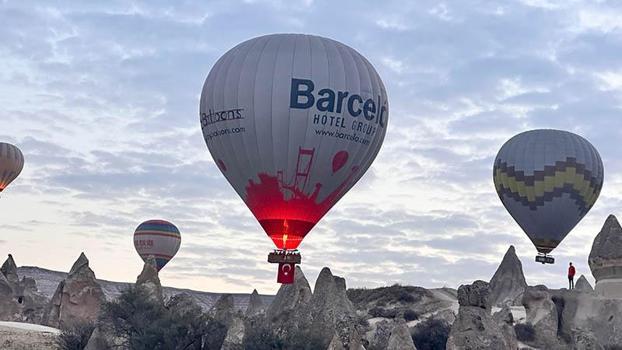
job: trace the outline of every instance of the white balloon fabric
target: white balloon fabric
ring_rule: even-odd
[[[155,259],[158,272],[173,258],[180,248],[181,240],[181,236],[177,227],[168,221],[162,220],[149,220],[142,223],[136,228],[133,239],[135,248],[142,259],[146,262],[151,255]]]
[[[316,36],[297,34],[276,34],[255,38],[242,43],[230,50],[218,60],[210,72],[203,87],[200,104],[200,120],[205,141],[214,160],[224,175],[244,201],[279,249],[296,249],[304,237],[334,204],[360,179],[376,157],[385,136],[389,113],[386,91],[377,71],[365,58],[352,48],[333,40]]]
[[[11,144],[0,142],[0,193],[14,180],[18,177],[22,170],[24,165],[24,157],[21,151],[15,146]]]

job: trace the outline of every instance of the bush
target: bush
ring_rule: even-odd
[[[390,318],[392,319],[396,317],[398,313],[397,310],[393,309],[387,309],[380,307],[374,307],[368,311],[368,314],[372,317],[377,317]]]
[[[93,323],[88,322],[73,325],[69,327],[63,329],[59,335],[56,340],[57,345],[60,350],[81,350],[85,348],[88,342],[95,327]]]
[[[522,342],[530,342],[535,340],[535,331],[534,327],[530,324],[516,324],[514,327],[515,332],[518,340]]]
[[[208,322],[206,331],[204,339],[204,349],[209,350],[220,350],[226,336],[227,330],[227,326],[217,321],[212,319]]]
[[[398,301],[405,303],[413,303],[417,301],[413,295],[408,292],[404,290],[402,290],[399,292]]]
[[[208,343],[207,338],[214,337],[217,342],[220,338],[220,343],[213,346],[220,348],[224,339],[223,326],[212,320],[202,313],[202,310],[187,297],[179,296],[174,297],[165,304],[152,300],[143,289],[132,287],[122,292],[116,300],[105,303],[103,307],[102,320],[110,325],[113,333],[124,341],[126,346],[135,350],[186,349],[201,350],[203,342]]]
[[[406,286],[396,284],[391,286],[372,289],[361,288],[359,289],[347,289],[347,295],[351,302],[359,307],[372,302],[376,305],[383,306],[392,302],[411,303],[415,303],[421,300],[423,296],[431,294],[430,292],[420,287]]]
[[[409,309],[404,312],[403,317],[405,321],[410,321],[417,320],[419,317],[419,315],[414,311],[410,309]]]
[[[415,327],[411,335],[415,345],[418,350],[445,350],[448,337],[449,337],[450,327],[445,321],[434,319],[428,319],[415,326]]]
[[[285,345],[283,340],[272,332],[267,327],[259,325],[259,326],[250,328],[246,330],[244,341],[244,350],[278,350],[285,349]]]

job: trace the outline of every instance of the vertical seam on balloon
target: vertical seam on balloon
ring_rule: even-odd
[[[527,159],[527,155],[529,148],[530,147],[524,147],[522,150],[522,155],[523,173],[525,174],[528,168]],[[527,235],[534,245],[535,245],[535,235],[532,239],[533,233],[531,232],[526,232],[528,231],[523,228],[523,226],[520,221],[516,219],[512,213],[510,213],[511,215]],[[535,219],[531,210],[527,211],[529,217],[531,221],[535,221]],[[531,165],[532,169],[536,168],[535,167],[535,160]],[[532,142],[537,142],[537,138],[535,137],[533,138],[536,139]],[[520,152],[518,148],[516,153]],[[539,251],[540,251],[537,247],[535,248]],[[515,170],[516,168],[516,163],[515,165]]]
[[[388,127],[388,123],[385,123],[385,126],[381,136],[373,138],[373,141],[366,146],[373,151],[363,155],[363,159],[361,160],[361,164],[370,163],[366,169],[361,169],[361,174],[355,183],[363,177],[367,169],[371,168],[373,162],[380,151]],[[381,96],[383,94],[381,81],[377,72],[371,63],[366,58],[359,54],[359,57],[367,70],[372,88],[372,101],[375,97],[376,92]],[[380,131],[380,125],[378,122],[376,132]],[[376,113],[380,112],[380,106],[377,106]],[[388,116],[388,109],[387,111],[387,118]],[[359,148],[363,150],[363,147]],[[375,91],[377,89],[380,91]]]
[[[251,162],[247,153],[247,144],[245,138],[241,135],[237,135],[242,145],[240,152],[237,150],[234,151],[236,162],[237,162],[238,176],[243,183],[248,180],[244,170],[250,168]],[[248,48],[244,51],[239,63],[239,67],[232,67],[239,69],[239,75],[234,90],[236,103],[239,105],[239,101],[240,83],[243,72],[248,59],[253,50],[256,43],[248,44]],[[253,79],[252,94],[253,117],[247,119],[252,121],[255,126],[255,111],[254,107],[255,99],[254,89],[255,85],[256,77]],[[257,61],[257,65],[261,59],[261,51]],[[242,123],[238,121],[238,127]],[[231,138],[237,136],[231,135]],[[244,153],[239,156],[238,158],[239,153]],[[236,192],[240,193],[237,188]],[[233,61],[235,63],[235,57]],[[255,69],[256,74],[257,69]],[[245,198],[240,195],[244,199]]]
[[[312,80],[314,75],[313,72],[313,46],[311,40],[313,36],[309,35],[303,35],[302,37],[307,41],[309,49],[309,55],[310,61],[309,68],[310,72],[309,75]],[[313,107],[306,110],[306,117],[305,130],[302,143],[298,147],[306,146],[307,142],[307,137],[309,129],[309,123],[311,111],[314,109]],[[297,176],[297,168],[294,172],[294,180]]]
[[[272,71],[271,78],[272,80],[270,96],[270,106],[269,111],[271,111],[270,122],[270,126],[269,128],[270,132],[270,136],[271,148],[272,152],[271,161],[272,165],[270,169],[274,176],[278,171],[276,166],[275,157],[276,152],[275,148],[274,127],[274,94],[276,81],[275,77],[277,68],[278,57],[284,40],[285,40],[288,39],[284,37],[283,40],[280,40],[276,49],[275,60]],[[256,135],[258,134],[256,129]],[[257,146],[259,150],[259,146],[257,145]],[[288,112],[289,115],[289,109]]]
[[[352,188],[362,177],[365,171],[363,164],[367,163],[369,154],[365,154],[364,150],[366,149],[370,150],[374,143],[370,142],[368,145],[364,145],[357,143],[352,144],[356,146],[353,161],[357,161],[359,168],[354,178],[356,180],[351,182],[347,188],[348,189]],[[371,90],[372,96],[374,92],[373,79],[370,74],[369,70],[366,66],[359,53],[351,48],[348,51],[354,61],[359,77],[359,90],[362,94],[363,85],[361,76],[363,75],[363,71],[367,71],[368,81],[372,91]],[[364,113],[361,113],[360,118],[364,119]]]
[[[362,165],[366,163],[368,160],[363,150],[372,148],[372,143],[365,145],[353,142],[355,153],[352,158],[353,165],[360,167],[348,185],[344,190],[344,193],[353,187],[362,177],[364,173],[369,167],[365,169]],[[369,72],[366,67],[361,67],[365,64],[361,59],[361,55],[356,50],[346,45],[343,49],[351,59],[358,75],[358,90],[362,95],[363,84],[362,82],[363,70],[366,70],[368,75],[369,80],[368,82],[373,89],[372,77],[369,77]],[[364,114],[362,112],[359,118],[364,118]],[[359,160],[359,154],[363,154],[363,156]],[[348,146],[348,152],[353,150]]]
[[[588,157],[590,164],[591,176],[594,176],[595,173],[594,170],[596,168],[595,159],[592,152],[592,146],[587,140],[580,136],[578,140],[581,144],[584,150],[585,158],[584,164],[586,168],[583,170],[587,170]],[[588,197],[584,198],[584,202],[590,200],[591,194],[587,191],[591,189],[591,181],[583,182],[581,187],[579,193],[586,193]],[[586,203],[589,207],[586,206],[586,212],[582,214],[581,218],[586,215],[593,205]],[[584,173],[582,176],[585,177]],[[575,176],[576,179],[576,173]]]
[[[289,105],[288,110],[289,119],[287,117],[287,130],[286,134],[287,140],[285,144],[287,147],[287,155],[285,159],[285,163],[283,166],[283,181],[287,181],[289,174],[288,175],[289,169],[289,165],[291,154],[291,147],[289,147],[291,130],[291,119],[292,109]],[[298,47],[298,39],[304,39],[304,35],[299,35],[293,34],[294,42],[293,52],[292,56],[291,69],[292,78],[294,78],[295,70],[296,54]]]
[[[325,43],[325,39],[318,37],[313,36],[312,38],[318,42],[323,49],[324,56],[326,57],[327,67],[326,66],[327,78],[327,85],[331,87],[331,76],[330,71],[331,67],[330,60]],[[326,146],[324,141],[328,139],[328,137],[321,137],[319,145],[317,147],[316,154],[318,158],[322,154],[322,150],[327,147]],[[312,119],[308,119],[306,124],[305,137],[308,133],[309,125],[309,121]],[[313,169],[310,169],[311,174],[315,175],[316,171],[314,173]],[[333,142],[332,145],[336,144],[336,139],[332,139]],[[315,167],[317,170],[318,163],[319,162],[315,162]],[[310,178],[314,178],[315,176],[310,176]],[[325,184],[322,185],[325,186]]]
[[[216,96],[218,91],[217,84],[218,80],[223,73],[222,71],[230,59],[228,53],[234,50],[244,48],[245,43],[241,43],[230,50],[216,62],[212,70],[214,70],[215,68],[213,81],[211,81],[211,91],[208,91],[209,97],[206,97],[207,101],[207,105],[213,107],[216,113]],[[226,149],[224,141],[221,137],[216,137],[213,142],[219,145],[218,149],[213,152],[208,145],[207,139],[205,140],[209,150],[216,165],[220,170],[220,166],[217,164],[221,151],[222,153]],[[223,174],[227,182],[235,182],[235,175]],[[239,196],[239,193],[234,185],[234,189]],[[228,176],[232,177],[231,181],[229,180]],[[206,84],[209,79],[210,74],[208,74],[208,79]],[[208,89],[208,86],[204,87]]]
[[[257,156],[260,158],[256,160],[261,166],[262,162],[261,156],[259,153],[259,146],[257,128],[257,123],[256,112],[257,110],[256,105],[257,101],[255,93],[257,84],[257,79],[259,71],[258,67],[264,56],[264,52],[272,39],[272,37],[267,37],[263,46],[259,52],[257,61],[256,61],[254,69],[254,77],[252,81],[252,103],[253,117],[251,118],[253,121],[253,128],[255,131],[255,143],[257,151]],[[254,177],[258,175],[255,172],[256,169],[253,166],[253,173],[246,176]],[[247,163],[250,165],[251,163],[249,159],[247,159]],[[246,62],[243,63],[246,64]],[[239,82],[238,85],[239,88]]]

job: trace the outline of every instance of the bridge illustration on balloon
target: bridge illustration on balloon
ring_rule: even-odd
[[[302,262],[297,249],[303,239],[344,193],[346,188],[350,185],[358,171],[358,166],[351,167],[350,172],[342,182],[322,200],[318,200],[323,184],[317,181],[311,189],[309,183],[316,150],[312,148],[305,148],[299,147],[296,168],[291,178],[287,179],[286,172],[282,169],[273,174],[269,174],[264,172],[257,174],[258,182],[249,178],[244,200],[264,230],[278,248],[269,255],[268,261],[272,263],[280,263],[279,276],[283,270],[293,271],[293,265]],[[333,170],[339,171],[344,165],[348,157],[346,151],[339,151],[333,158]],[[339,169],[335,168],[334,163],[340,164]],[[290,264],[289,268],[283,265]]]

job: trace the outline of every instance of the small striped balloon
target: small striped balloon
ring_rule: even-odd
[[[24,165],[24,158],[22,152],[16,146],[6,143],[0,142],[0,193],[14,180],[18,177],[22,170]]]
[[[164,220],[149,220],[140,224],[136,229],[134,235],[134,247],[144,262],[151,256],[155,257],[158,272],[172,259],[180,248],[181,240],[180,232],[176,226],[169,222]]]

